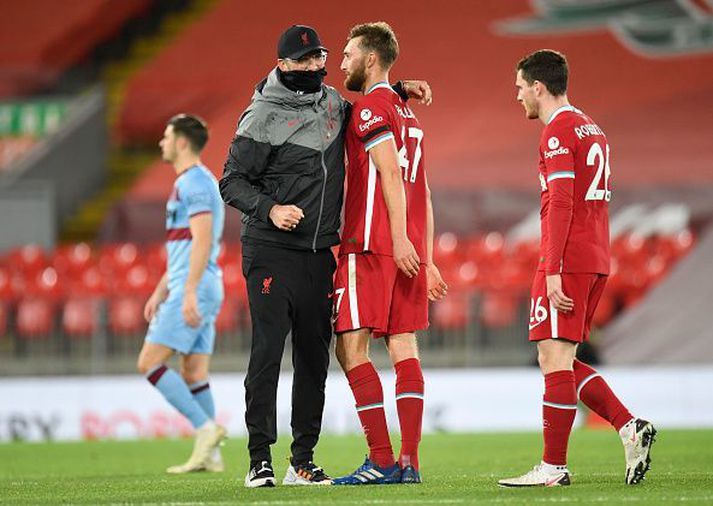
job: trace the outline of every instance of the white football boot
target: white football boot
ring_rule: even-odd
[[[503,487],[527,487],[540,486],[549,487],[570,485],[570,473],[565,466],[555,466],[541,462],[530,471],[521,476],[499,480],[498,484]]]
[[[655,437],[657,432],[653,425],[648,421],[640,419],[633,419],[622,427],[619,433],[623,443],[625,453],[626,467],[625,482],[630,485],[638,484],[643,480],[650,467],[651,458],[650,455],[651,447],[655,441]]]
[[[218,452],[218,462],[214,462],[214,458],[213,451],[222,443],[226,436],[226,431],[222,426],[212,423],[210,423],[196,430],[196,436],[192,454],[188,461],[183,464],[169,467],[166,472],[170,474],[180,474],[203,471],[207,470],[212,471],[223,470],[222,458]]]

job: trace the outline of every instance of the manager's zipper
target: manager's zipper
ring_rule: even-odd
[[[317,119],[320,141],[321,162],[323,174],[323,181],[319,213],[312,246],[313,252],[317,251],[316,245],[321,223],[322,216],[323,212],[326,189],[327,175],[327,170],[324,158],[325,151],[321,117],[318,106],[319,100],[319,96],[314,103],[315,111],[317,115]]]

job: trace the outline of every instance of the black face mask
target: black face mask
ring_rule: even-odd
[[[299,70],[283,72],[278,68],[278,76],[281,82],[289,89],[296,92],[309,93],[316,93],[320,91],[324,78],[328,73],[325,68],[315,71]]]

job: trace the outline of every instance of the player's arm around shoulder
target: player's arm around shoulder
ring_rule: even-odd
[[[421,80],[402,80],[396,84],[400,84],[404,92],[409,99],[415,99],[420,103],[428,106],[432,104],[433,99],[431,87],[427,81]]]

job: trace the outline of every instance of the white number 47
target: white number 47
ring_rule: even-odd
[[[408,137],[416,139],[417,143],[413,161],[409,163],[407,150],[405,133],[406,127],[402,127],[401,134],[402,146],[398,153],[400,166],[404,169],[404,180],[413,183],[416,181],[418,168],[422,155],[422,149],[421,144],[424,133],[420,128],[414,127],[408,127]],[[409,165],[410,167],[410,178],[409,175]]]

